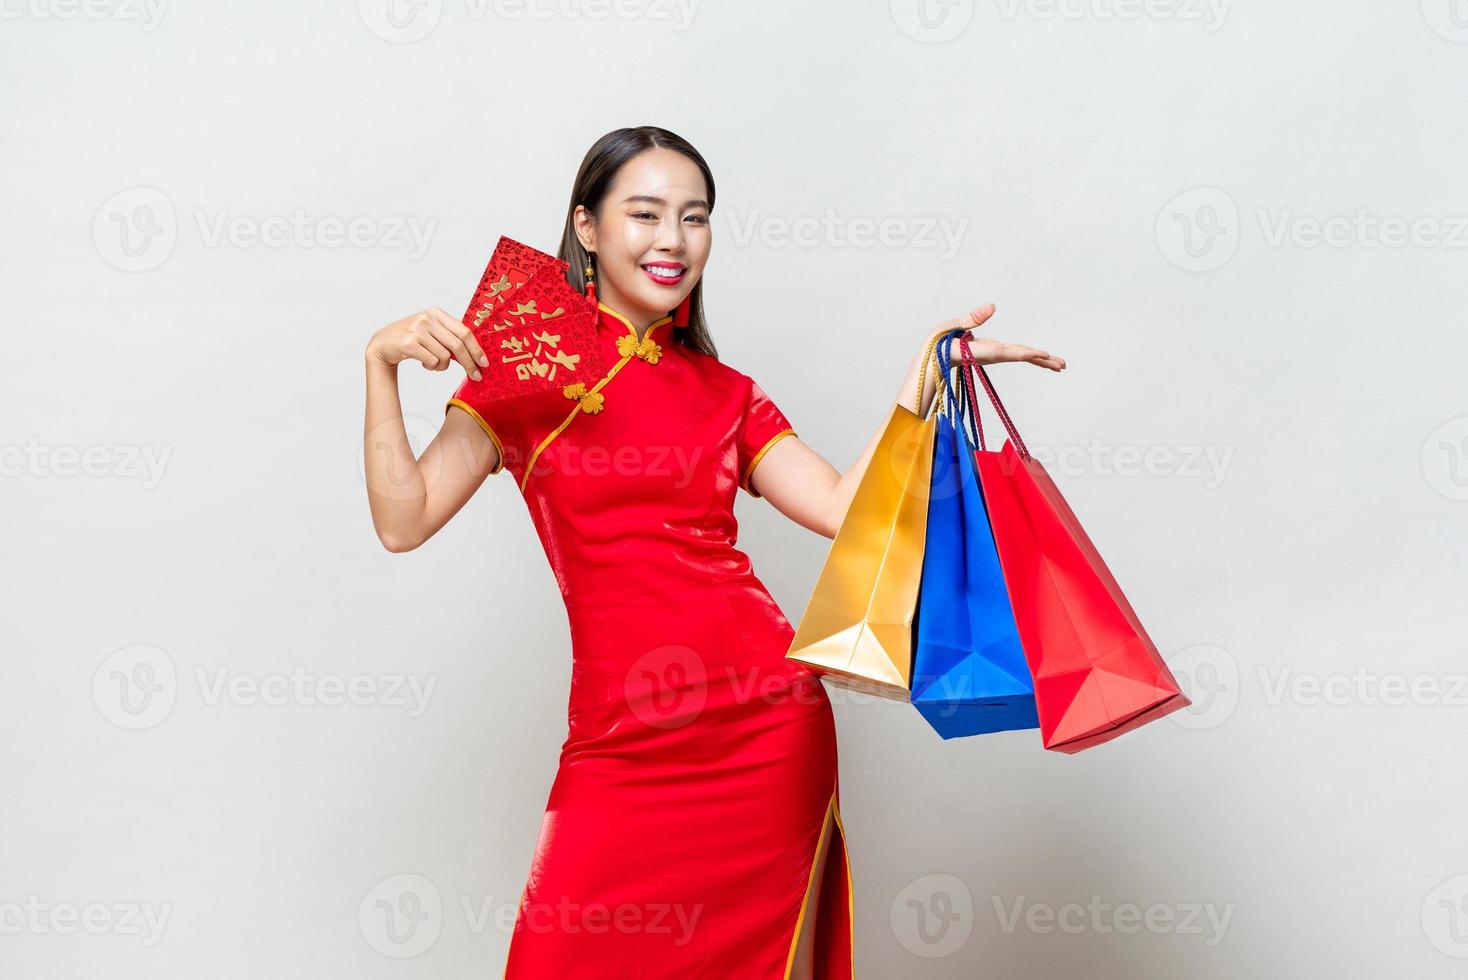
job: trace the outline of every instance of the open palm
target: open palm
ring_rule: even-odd
[[[1005,362],[1027,362],[1059,372],[1066,368],[1065,360],[1046,351],[1020,344],[1008,343],[985,337],[975,336],[971,333],[966,339],[970,350],[979,364],[991,364]],[[985,323],[993,314],[996,308],[994,304],[988,303],[959,318],[940,324],[936,332],[943,333],[956,329],[972,331]]]

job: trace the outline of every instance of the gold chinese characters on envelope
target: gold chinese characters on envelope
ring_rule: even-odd
[[[475,387],[482,387],[481,401],[490,401],[563,388],[580,380],[592,385],[605,371],[595,333],[597,312],[592,304],[566,280],[569,263],[502,235],[462,321],[472,330],[490,362]]]

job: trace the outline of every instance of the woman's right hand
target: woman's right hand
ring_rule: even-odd
[[[450,363],[458,361],[472,380],[481,380],[480,366],[488,366],[488,358],[468,327],[439,307],[431,307],[385,326],[374,334],[368,344],[367,353],[385,365],[392,366],[409,359],[416,360],[429,370],[440,371],[447,369]]]
[[[976,336],[971,332],[962,339],[967,343],[978,364],[985,365],[1007,362],[1027,362],[1059,372],[1067,368],[1064,359],[1025,345],[1000,341]],[[929,342],[953,330],[973,331],[986,323],[995,311],[994,303],[986,303],[962,317],[940,324],[937,330],[929,333]]]

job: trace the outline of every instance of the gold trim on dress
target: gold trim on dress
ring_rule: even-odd
[[[638,340],[635,328],[626,317],[600,301],[597,307],[619,321],[627,328],[628,334],[617,338],[617,348],[622,358],[588,390],[580,383],[563,387],[563,395],[568,398],[575,398],[578,402],[559,426],[543,439],[530,456],[519,483],[520,490],[524,490],[535,462],[544,450],[571,422],[580,413],[596,414],[602,411],[606,399],[601,390],[633,357],[640,357],[650,364],[656,364],[660,358],[662,349],[650,336],[656,328],[672,321],[672,315],[668,315],[650,324],[642,339]]]
[[[797,434],[793,428],[787,428],[773,435],[752,458],[740,480],[740,487],[744,489],[752,496],[760,499],[763,495],[756,491],[750,482],[750,478],[756,466],[775,443],[784,437]]]
[[[851,968],[851,980],[855,980],[854,929],[854,888],[852,879],[848,841],[838,804],[833,793],[832,810],[839,833],[847,886],[848,910],[847,929],[850,946],[849,953],[849,964]]]
[[[504,468],[505,462],[504,449],[501,441],[492,428],[474,407],[458,398],[450,398],[444,407],[446,415],[449,407],[457,405],[471,415],[488,435],[497,449],[498,459],[495,469],[491,470],[488,475],[494,475]]]
[[[806,888],[788,950],[783,980],[789,980],[807,911],[812,890],[822,884],[815,881],[815,862],[834,825],[840,839],[847,884],[848,910],[847,928],[850,945],[849,962],[852,980],[855,976],[854,939],[854,899],[846,834],[840,816],[836,793],[834,789],[824,815],[822,828],[812,860]],[[827,902],[827,896],[823,888],[820,903]],[[826,863],[831,860],[829,847],[826,854]],[[825,868],[823,864],[822,875],[824,879]],[[836,841],[832,837],[832,846]],[[812,943],[816,941],[813,934]]]
[[[649,337],[656,328],[672,321],[673,316],[669,314],[649,325],[642,338],[638,338],[636,328],[627,317],[609,306],[604,302],[598,300],[598,309],[607,313],[625,326],[629,334],[636,340],[644,340]]]

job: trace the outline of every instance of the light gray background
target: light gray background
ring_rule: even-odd
[[[493,477],[441,534],[413,554],[389,555],[373,536],[360,473],[363,348],[374,329],[431,304],[461,310],[498,234],[554,249],[577,162],[596,136],[621,125],[664,124],[701,148],[719,181],[706,304],[723,359],[758,378],[815,449],[844,469],[869,439],[926,331],[988,299],[1000,305],[988,332],[1066,356],[1065,375],[1007,365],[990,372],[1197,705],[1075,758],[1042,751],[1035,731],[942,742],[910,708],[836,693],[843,813],[852,848],[861,978],[1458,977],[1468,964],[1463,575],[1468,488],[1468,399],[1464,392],[1468,7],[1460,0],[1196,4],[1192,0],[950,3],[737,3],[522,6],[431,0],[390,20],[382,2],[165,5],[20,0],[4,5],[3,291],[4,684],[0,684],[0,973],[7,977],[497,977],[564,732],[570,644],[559,596],[512,477]],[[829,544],[741,494],[741,544],[791,619],[801,613]],[[430,439],[459,375],[406,368],[400,381],[411,433]],[[270,245],[249,234],[299,213],[310,225],[300,238]],[[418,928],[390,930],[382,904],[425,901]],[[364,704],[321,704],[322,681],[362,687]],[[434,685],[425,706],[392,686],[403,677]],[[356,220],[359,242],[342,246],[329,224]]]

